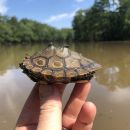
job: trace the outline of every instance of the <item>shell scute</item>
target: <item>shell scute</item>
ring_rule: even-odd
[[[73,69],[71,70],[67,70],[66,73],[66,77],[70,78],[77,77],[78,76],[77,72]]]
[[[48,69],[43,69],[45,70],[42,70],[41,74],[42,72],[42,75],[52,75],[52,70]]]
[[[34,65],[38,67],[42,67],[46,66],[46,59],[44,57],[38,56],[40,57],[33,58],[32,61]]]
[[[25,66],[27,68],[25,69],[31,70],[34,66],[31,64],[29,64]]]
[[[66,76],[65,75],[64,70],[57,70],[53,71],[53,76],[57,78],[61,78]]]
[[[82,57],[81,58],[80,62],[82,66],[87,66],[91,63],[93,63],[93,61],[89,59]]]
[[[51,68],[55,69],[62,68],[64,67],[64,63],[62,58],[55,56],[53,57],[51,57],[48,62],[48,67]]]
[[[33,67],[32,70],[32,72],[37,73],[41,72],[42,70],[42,68],[37,67]]]
[[[83,75],[87,74],[87,72],[84,68],[81,68],[77,69],[78,76],[79,74],[80,76]]]
[[[69,57],[65,59],[66,67],[66,68],[70,68],[68,69],[72,68],[76,68],[80,67],[80,63],[78,59],[74,59],[73,57]]]

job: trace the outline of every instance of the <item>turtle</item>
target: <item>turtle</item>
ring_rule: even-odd
[[[42,82],[46,84],[63,83],[67,84],[68,83],[77,83],[86,82],[90,81],[94,74],[96,70],[100,69],[101,67],[101,65],[92,60],[85,57],[77,52],[70,50],[68,46],[67,45],[62,47],[57,47],[53,44],[49,44],[46,48],[33,54],[32,56],[25,56],[22,63],[19,64],[21,69],[23,70],[23,72],[35,82]]]

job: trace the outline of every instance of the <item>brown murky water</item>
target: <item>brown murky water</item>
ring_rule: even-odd
[[[130,43],[120,43],[101,43],[91,44],[87,43],[77,44],[73,44],[71,47],[72,49],[81,53],[86,56],[95,60],[103,65],[103,69],[96,73],[96,79],[92,79],[92,88],[88,98],[88,100],[94,102],[97,107],[97,115],[94,124],[93,130],[130,130],[130,72]],[[13,130],[15,126],[16,121],[24,103],[32,88],[35,84],[29,78],[24,75],[18,67],[18,63],[21,61],[27,51],[30,54],[40,49],[44,45],[37,45],[22,47],[24,46],[16,46],[11,47],[5,46],[0,46],[0,130]],[[67,87],[64,94],[63,99],[65,103],[68,96],[73,87]],[[73,83],[68,85],[73,86]]]

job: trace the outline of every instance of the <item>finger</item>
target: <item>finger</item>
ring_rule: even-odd
[[[61,99],[62,93],[64,89],[65,85],[52,85],[54,86],[48,85],[40,85],[39,87],[40,103],[40,113],[38,126],[37,130],[52,130],[50,129],[57,130],[61,130],[61,125],[62,109],[62,101]]]
[[[39,97],[39,93],[38,89],[39,90],[38,86],[35,85],[35,86],[30,94],[30,95],[27,100],[20,115],[16,125],[18,130],[19,127],[19,130],[20,130],[20,126],[23,130],[26,128],[24,127],[28,127],[28,129],[34,127],[35,127],[38,122],[38,117],[40,109],[38,108],[40,108]]]
[[[36,130],[36,127],[38,126],[34,125],[30,125],[28,126],[16,127],[15,130]]]
[[[73,125],[72,130],[91,130],[93,123],[96,113],[96,107],[93,103],[89,102],[86,102],[83,106],[79,114],[75,124]]]
[[[90,89],[90,85],[91,86],[89,82],[87,83],[80,83],[76,84],[71,95],[69,100],[63,112],[63,126],[67,128],[71,128],[73,124],[74,124],[81,109],[85,101]]]

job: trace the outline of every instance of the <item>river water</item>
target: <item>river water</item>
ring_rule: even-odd
[[[130,72],[130,42],[115,42],[111,43],[77,43],[70,46],[71,49],[81,53],[85,56],[94,60],[101,64],[104,67],[95,74],[96,78],[91,80],[92,86],[91,91],[87,100],[91,101],[95,103],[97,107],[97,115],[94,124],[93,130],[130,130]],[[24,75],[18,65],[22,60],[26,53],[32,54],[42,48],[45,48],[45,45],[40,45],[32,45],[24,46],[26,45],[8,46],[0,46],[0,130],[13,130],[18,117],[23,105],[31,90],[34,84],[25,74]],[[70,93],[70,90],[72,90],[74,84],[69,84],[70,87],[66,87],[63,99],[65,103]]]

